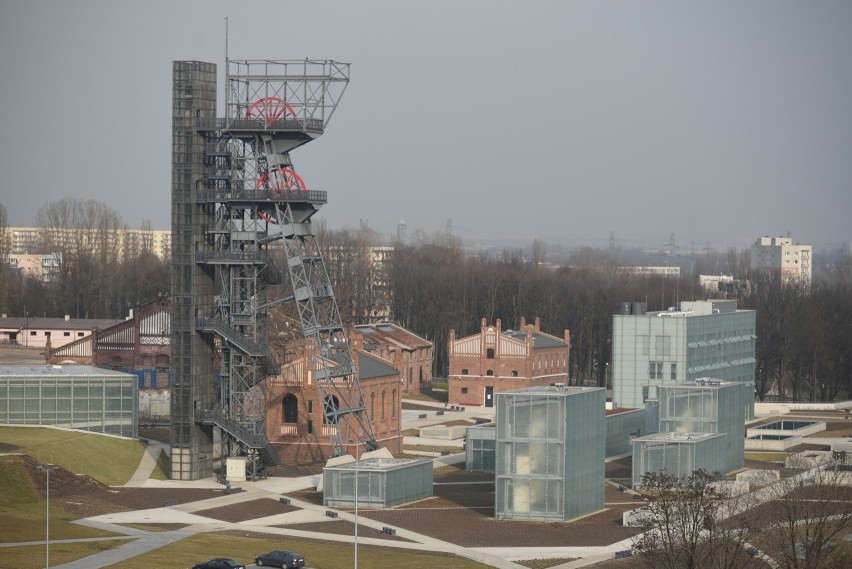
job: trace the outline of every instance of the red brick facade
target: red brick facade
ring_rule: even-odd
[[[433,354],[433,344],[396,324],[386,322],[377,324],[357,325],[349,329],[349,339],[353,350],[362,350],[389,362],[399,373],[401,394],[419,393],[420,389],[429,385],[432,378]]]
[[[489,326],[484,318],[481,322],[481,333],[456,340],[454,329],[450,331],[449,348],[448,400],[451,405],[493,407],[495,393],[514,389],[568,382],[568,361],[570,350],[570,333],[565,329],[563,339],[540,331],[540,321],[536,317],[535,324],[527,325],[523,318],[520,332],[503,331],[499,318],[494,326]]]
[[[283,464],[306,464],[324,462],[333,455],[329,436],[325,431],[322,402],[311,371],[309,357],[304,355],[283,365],[280,375],[267,380],[267,406],[266,415],[268,440],[278,448]],[[400,386],[398,373],[389,364],[353,348],[353,354],[373,432],[379,445],[396,454],[402,451]],[[372,358],[371,367],[373,376],[364,378],[362,358]],[[374,376],[377,368],[387,370],[387,375]],[[347,450],[354,455],[355,447]]]

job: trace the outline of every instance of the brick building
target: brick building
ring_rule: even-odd
[[[306,464],[326,461],[332,454],[331,442],[324,423],[323,406],[320,393],[313,378],[309,355],[305,354],[283,364],[279,375],[267,380],[267,404],[266,415],[268,440],[277,448],[284,464]],[[358,349],[353,346],[352,353],[376,441],[392,453],[398,453],[402,451],[400,386],[400,373],[387,362]],[[356,451],[354,447],[346,451],[354,456]]]
[[[449,346],[449,404],[493,407],[495,393],[522,388],[568,382],[568,361],[570,349],[570,334],[566,329],[562,338],[541,332],[539,318],[535,318],[535,324],[529,324],[522,318],[520,331],[503,330],[499,318],[494,326],[488,326],[486,319],[482,319],[480,333],[457,339],[454,330],[450,331]]]
[[[428,386],[432,377],[433,355],[433,344],[421,337],[393,323],[386,323],[358,325],[350,328],[349,335],[350,343],[353,349],[365,351],[387,362],[399,372],[400,385],[399,389],[402,394],[419,393],[421,388]]]
[[[46,363],[88,365],[131,373],[139,377],[140,388],[167,388],[169,384],[171,313],[171,301],[166,297],[137,308],[134,315],[123,321],[111,321],[111,325],[69,343],[45,350]]]

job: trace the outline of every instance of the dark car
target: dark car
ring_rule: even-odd
[[[296,552],[285,550],[278,550],[267,553],[258,555],[255,559],[255,563],[259,566],[269,566],[280,567],[284,569],[295,569],[304,567],[304,558]]]
[[[198,563],[193,565],[193,569],[246,569],[245,565],[229,558],[215,558],[203,563]]]

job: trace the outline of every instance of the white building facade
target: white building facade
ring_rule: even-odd
[[[811,284],[812,268],[812,246],[794,243],[791,237],[761,237],[751,246],[751,269],[756,270],[767,270],[780,275],[784,282],[798,283],[807,286]]]

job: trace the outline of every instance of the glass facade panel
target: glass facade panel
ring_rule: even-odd
[[[323,500],[325,506],[355,506],[356,496],[355,478],[357,473],[357,502],[359,507],[370,508],[384,508],[424,498],[432,495],[432,464],[430,460],[392,459],[365,459],[356,465],[354,462],[325,468],[323,472],[324,495]]]
[[[138,383],[135,376],[103,369],[83,366],[8,366],[0,377],[0,393],[7,393],[4,404],[0,403],[0,424],[15,424],[54,425],[115,434],[134,438],[138,436],[137,412],[138,408]],[[114,387],[116,396],[108,402],[114,410],[109,421],[105,421],[102,411],[105,405],[102,395],[107,382]]]
[[[495,516],[500,519],[561,520],[571,519],[603,508],[604,452],[605,425],[604,420],[605,391],[598,388],[540,387],[497,393],[497,431],[495,471]]]

